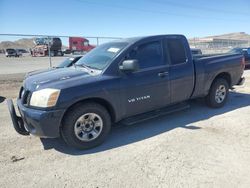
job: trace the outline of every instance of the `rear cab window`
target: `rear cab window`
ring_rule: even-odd
[[[185,47],[182,39],[178,38],[169,38],[164,41],[165,45],[165,49],[166,53],[169,57],[170,63],[172,65],[177,65],[186,63],[188,58],[187,59],[187,55]]]

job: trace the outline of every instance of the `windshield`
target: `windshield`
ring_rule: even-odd
[[[15,50],[13,49],[6,49],[6,50],[8,53],[15,52]]]
[[[82,66],[86,66],[90,68],[101,70],[103,70],[118,53],[128,45],[128,43],[124,42],[109,42],[111,43],[106,43],[99,46],[95,48],[89,52],[79,60],[76,64],[77,65]]]

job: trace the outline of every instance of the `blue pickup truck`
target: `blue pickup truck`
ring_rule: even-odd
[[[113,124],[120,122],[130,124],[160,115],[188,108],[188,100],[196,98],[204,98],[209,106],[215,108],[222,107],[227,100],[230,88],[235,85],[243,84],[244,80],[242,76],[245,67],[242,54],[229,54],[214,56],[192,57],[187,39],[181,35],[161,35],[123,39],[100,45],[84,56],[73,66],[69,68],[56,69],[32,75],[24,80],[17,101],[17,105],[21,116],[17,116],[12,100],[7,101],[14,127],[19,134],[26,135],[32,134],[41,137],[62,137],[67,144],[78,149],[86,149],[94,147],[102,143],[108,135]]]

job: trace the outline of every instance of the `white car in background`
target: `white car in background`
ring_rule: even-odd
[[[5,50],[5,56],[8,57],[18,57],[22,56],[22,53],[17,49],[9,48]]]

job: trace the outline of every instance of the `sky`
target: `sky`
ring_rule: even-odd
[[[0,0],[0,34],[6,33],[53,35],[80,36],[99,36],[126,37],[161,34],[185,34],[188,38],[195,37],[200,37],[235,32],[245,32],[250,34],[250,0],[184,0],[180,1],[172,0],[127,0],[125,1],[113,0],[40,0]]]

